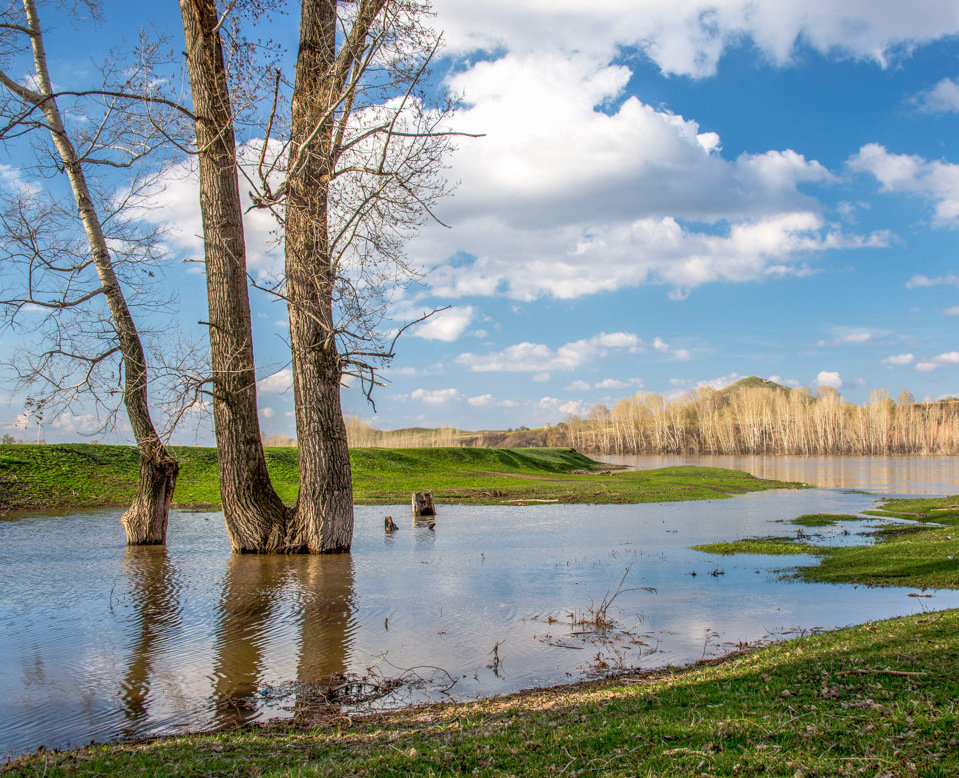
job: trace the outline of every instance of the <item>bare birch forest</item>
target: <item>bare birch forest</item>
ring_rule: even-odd
[[[670,401],[658,394],[641,393],[620,400],[613,406],[595,405],[585,418],[570,416],[558,424],[542,428],[501,431],[469,432],[448,428],[381,431],[354,417],[347,424],[351,446],[571,446],[581,451],[608,454],[701,454],[888,455],[892,454],[959,455],[959,400],[916,403],[907,391],[894,400],[886,390],[873,390],[869,402],[859,405],[844,401],[838,392],[825,386],[815,394],[805,389],[791,389],[755,378],[745,379],[722,390],[702,388]]]

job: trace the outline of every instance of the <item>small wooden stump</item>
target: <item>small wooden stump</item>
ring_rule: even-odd
[[[432,492],[425,492],[421,493],[412,493],[412,510],[414,518],[436,515]]]
[[[389,533],[398,531],[398,527],[393,520],[391,516],[385,516],[385,532]]]

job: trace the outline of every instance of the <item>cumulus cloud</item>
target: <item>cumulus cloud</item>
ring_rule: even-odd
[[[591,338],[568,343],[554,350],[543,344],[525,342],[483,355],[463,353],[455,360],[475,372],[543,372],[553,370],[573,370],[592,360],[605,357],[611,350],[624,350],[634,354],[643,348],[643,341],[634,334],[623,332],[611,333],[601,333]]]
[[[829,386],[838,390],[842,388],[843,384],[839,371],[822,371],[817,375],[816,382],[818,386]]]
[[[788,148],[724,158],[719,136],[692,119],[624,95],[631,73],[624,65],[578,50],[574,54],[555,48],[540,52],[508,51],[493,59],[484,58],[451,77],[451,88],[464,96],[466,107],[457,115],[457,129],[482,133],[483,138],[463,143],[452,161],[451,179],[461,182],[455,199],[443,204],[443,215],[456,229],[427,227],[415,241],[413,253],[423,265],[434,293],[443,297],[504,295],[526,301],[547,295],[565,299],[652,282],[675,286],[677,298],[684,298],[693,287],[716,281],[744,282],[787,273],[803,273],[810,254],[830,249],[885,245],[886,235],[854,236],[823,220],[821,203],[804,191],[807,185],[828,184],[836,179],[822,164]]]
[[[953,316],[959,315],[959,306],[951,306],[951,307],[944,309],[943,312],[944,315]]]
[[[497,400],[491,393],[468,398],[467,402],[470,406],[477,407],[493,407],[512,408],[517,407],[517,402],[510,400]]]
[[[915,356],[911,353],[904,353],[902,354],[894,355],[882,360],[883,364],[891,366],[903,366],[912,364],[915,360]]]
[[[536,403],[538,408],[549,411],[557,411],[565,415],[577,415],[582,416],[588,413],[591,406],[586,402],[579,400],[564,401],[550,396],[545,396]]]
[[[947,113],[959,111],[959,82],[951,78],[943,78],[932,87],[920,93],[913,98],[913,102],[921,111],[931,113]]]
[[[257,391],[267,393],[275,393],[286,392],[292,389],[292,372],[290,368],[284,368],[264,378],[257,381]]]
[[[670,284],[685,290],[715,281],[742,282],[809,272],[802,258],[814,253],[832,249],[886,246],[889,237],[881,232],[865,237],[847,236],[825,224],[817,214],[809,212],[785,214],[732,225],[718,233],[702,233],[686,228],[671,216],[589,228],[577,223],[549,230],[510,228],[490,218],[457,226],[458,239],[479,251],[473,261],[447,265],[441,263],[430,272],[430,282],[436,294],[454,298],[469,295],[503,295],[528,302],[546,295],[566,299],[648,283]]]
[[[433,0],[439,23],[453,51],[495,50],[538,51],[548,44],[565,52],[581,52],[610,59],[622,48],[639,48],[665,73],[702,77],[712,75],[726,49],[749,40],[766,59],[780,66],[791,62],[799,49],[806,46],[821,53],[871,61],[884,67],[895,54],[910,51],[912,47],[959,32],[959,8],[939,0],[921,0],[907,4],[892,0],[838,3],[822,0],[691,0],[679,4],[649,0],[606,0],[602,3],[586,4],[572,0],[488,0],[479,6],[454,0]]]
[[[928,161],[917,155],[896,154],[889,152],[882,144],[872,143],[862,147],[847,163],[852,170],[872,174],[880,183],[884,191],[912,194],[931,201],[934,207],[935,221],[940,224],[955,224],[959,218],[959,165],[939,160]]]
[[[409,394],[410,399],[430,405],[439,405],[444,404],[461,399],[461,394],[457,389],[453,388],[434,390],[430,390],[419,388]]]
[[[265,407],[260,410],[260,415],[265,419],[270,419],[274,417],[275,413],[273,408],[269,407]]]
[[[164,226],[165,238],[173,252],[193,260],[203,260],[203,231],[199,200],[199,174],[195,156],[171,165],[163,172],[151,197],[152,208],[144,212],[143,218]],[[241,201],[244,212],[244,232],[246,243],[248,268],[262,278],[279,275],[283,265],[283,250],[278,244],[276,235],[277,223],[275,218],[268,210],[252,208],[248,186],[240,185]],[[256,163],[262,143],[252,142],[238,147],[238,158]]]
[[[912,276],[906,284],[906,287],[910,289],[917,288],[924,288],[942,285],[948,285],[959,286],[959,275],[950,273],[944,276],[934,277],[929,277],[921,274]]]
[[[457,340],[463,333],[472,321],[476,310],[471,306],[457,306],[435,314],[421,324],[416,326],[411,333],[415,336],[426,339],[450,342]]]
[[[93,414],[74,414],[70,412],[62,412],[48,423],[49,427],[62,434],[68,434],[91,435],[103,431],[103,421]],[[20,426],[20,418],[18,418],[16,426]]]

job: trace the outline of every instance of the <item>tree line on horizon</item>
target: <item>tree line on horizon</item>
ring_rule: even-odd
[[[347,420],[347,432],[352,446],[414,447],[419,446],[564,446],[591,453],[628,455],[657,454],[928,455],[959,455],[959,399],[918,403],[904,390],[896,402],[885,389],[874,390],[866,403],[859,405],[846,401],[832,387],[821,387],[815,396],[809,389],[791,389],[766,382],[762,385],[739,384],[723,390],[700,388],[671,400],[657,394],[641,392],[618,401],[612,407],[597,403],[585,417],[570,415],[563,422],[536,429],[470,432],[449,428],[382,431],[355,417]]]

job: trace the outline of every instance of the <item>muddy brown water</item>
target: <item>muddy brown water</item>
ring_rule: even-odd
[[[412,524],[408,506],[358,506],[353,554],[328,557],[232,556],[219,513],[173,512],[167,548],[126,549],[117,509],[0,519],[0,757],[36,749],[225,726],[316,709],[330,696],[364,710],[431,700],[466,699],[561,683],[612,669],[686,663],[745,644],[929,609],[959,606],[959,592],[925,592],[932,597],[910,597],[912,590],[805,584],[783,579],[777,571],[794,560],[756,556],[717,557],[689,550],[696,543],[796,531],[778,521],[813,512],[858,513],[875,505],[876,496],[831,489],[768,492],[700,502],[636,505],[440,506],[435,526]],[[921,476],[895,482],[897,493],[954,493],[959,473],[959,459],[931,459]],[[869,542],[861,533],[872,521],[825,529],[820,542]],[[623,579],[622,590],[604,613],[614,626],[602,632],[576,622],[593,619]],[[401,528],[390,536],[383,532],[383,516],[392,515]],[[375,689],[389,693],[370,703],[356,698]],[[875,482],[844,483],[845,488],[875,486]]]

